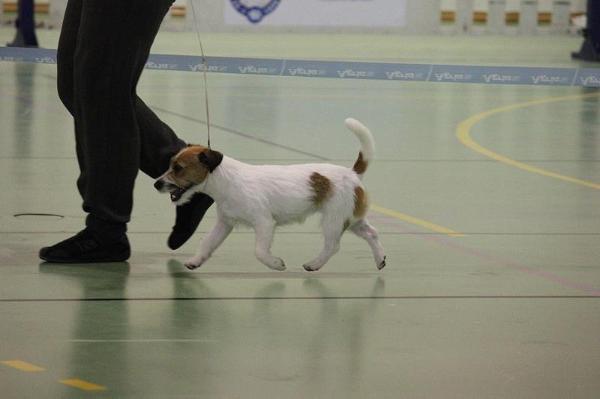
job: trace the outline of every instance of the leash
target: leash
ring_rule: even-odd
[[[208,65],[203,46],[198,26],[196,13],[194,4],[194,0],[190,0],[192,15],[194,22],[194,26],[201,54],[202,68],[204,84],[205,110],[206,115],[207,137],[207,144],[209,149],[211,149],[211,138],[210,131],[211,127],[210,118],[209,105],[208,82],[207,77]]]

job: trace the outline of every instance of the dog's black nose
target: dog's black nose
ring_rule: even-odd
[[[164,186],[165,185],[163,181],[159,180],[158,180],[154,183],[154,187],[159,191],[161,191],[161,190]]]

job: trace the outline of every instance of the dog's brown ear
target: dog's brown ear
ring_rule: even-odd
[[[209,172],[213,172],[221,163],[223,158],[223,154],[217,151],[212,150],[208,149],[208,150],[202,152],[198,154],[198,159],[200,163],[208,168]]]

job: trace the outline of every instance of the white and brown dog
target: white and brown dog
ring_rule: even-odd
[[[199,145],[192,145],[180,151],[171,161],[169,170],[155,182],[155,187],[162,192],[170,192],[173,203],[180,205],[188,201],[195,192],[204,192],[217,202],[217,224],[204,238],[197,254],[185,262],[186,268],[195,269],[207,261],[238,223],[253,226],[256,236],[255,254],[259,260],[273,270],[285,270],[284,260],[272,255],[270,251],[276,226],[294,222],[301,222],[312,213],[321,212],[325,247],[317,257],[303,266],[308,271],[318,271],[339,249],[340,238],[347,228],[367,241],[372,250],[377,268],[383,269],[386,259],[376,231],[368,222],[366,216],[368,205],[366,193],[361,180],[374,153],[374,142],[370,131],[357,120],[348,118],[345,125],[359,138],[362,148],[352,169],[330,164],[270,165],[250,165],[225,156],[218,152]]]

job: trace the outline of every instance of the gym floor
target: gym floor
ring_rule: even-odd
[[[134,252],[128,263],[85,265],[41,264],[36,251],[82,229],[84,217],[75,185],[77,175],[72,122],[56,95],[56,66],[0,62],[0,241],[0,384],[3,398],[385,398],[596,398],[600,393],[600,92],[578,88],[393,82],[209,74],[213,147],[246,162],[283,164],[322,161],[352,165],[359,148],[356,138],[342,126],[344,118],[352,115],[371,128],[379,151],[365,178],[373,205],[369,216],[387,250],[387,268],[378,272],[365,242],[347,233],[339,253],[319,272],[307,273],[300,266],[321,248],[318,218],[279,230],[272,250],[289,266],[286,272],[273,272],[254,259],[253,231],[242,228],[235,231],[205,266],[191,273],[182,264],[216,220],[212,208],[194,237],[178,251],[170,252],[165,243],[175,216],[168,197],[155,192],[150,177],[139,174],[129,235]],[[212,35],[203,36],[208,55],[538,66],[576,66],[568,56],[582,41],[576,37],[437,37],[334,35]],[[146,70],[139,85],[140,96],[188,142],[206,142],[201,74]],[[198,54],[194,34],[161,32],[153,53]],[[57,32],[38,32],[43,46],[56,48]],[[0,44],[10,40],[14,31],[1,28]]]

